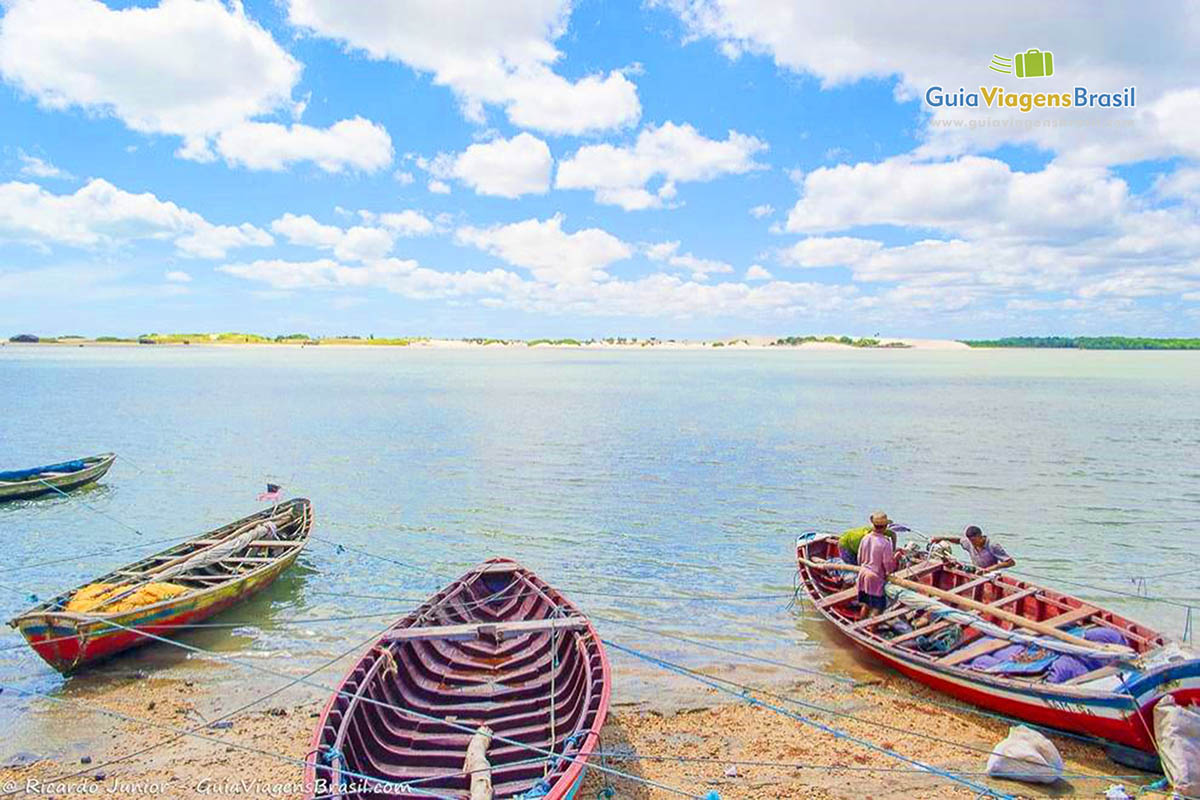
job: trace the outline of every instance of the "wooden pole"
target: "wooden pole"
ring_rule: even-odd
[[[1117,655],[1134,655],[1132,649],[1121,645],[1093,642],[1070,634],[1053,626],[1023,617],[1018,614],[943,590],[933,586],[892,575],[887,578],[889,583],[940,599],[947,603],[988,615],[1010,622],[1017,626],[1070,643],[1077,646]],[[859,572],[864,571],[862,566],[832,563],[807,559],[800,556],[800,562],[815,569],[829,569]]]

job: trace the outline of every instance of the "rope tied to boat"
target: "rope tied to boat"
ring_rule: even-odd
[[[381,671],[383,675],[389,677],[396,677],[398,674],[398,666],[394,656],[390,649],[378,644],[372,651],[378,653],[381,661],[382,659],[385,663]]]

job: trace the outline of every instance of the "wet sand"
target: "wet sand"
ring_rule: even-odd
[[[229,728],[208,724],[256,699],[255,692],[216,694],[196,681],[151,676],[120,680],[60,704],[34,699],[25,710],[27,724],[38,728],[53,746],[12,757],[0,770],[0,789],[28,795],[67,797],[86,793],[183,798],[223,796],[298,796],[302,761],[323,702],[312,689],[296,685],[229,717]],[[600,744],[607,766],[702,797],[715,790],[723,798],[839,800],[921,798],[976,798],[979,791],[958,785],[855,742],[707,688],[681,693],[666,685],[656,702],[615,703]],[[1109,761],[1097,747],[1056,735],[1069,778],[1047,787],[992,780],[983,775],[989,748],[1008,732],[1003,722],[946,707],[946,700],[899,676],[888,676],[846,687],[811,681],[772,684],[768,691],[799,703],[760,693],[754,696],[930,766],[954,771],[1009,795],[1023,797],[1099,797],[1113,781],[1131,786],[1152,783],[1154,776],[1120,779],[1102,776],[1135,774]],[[610,783],[619,799],[658,800],[680,795],[592,770],[578,797],[591,799]],[[706,672],[746,680],[745,671],[713,667]],[[98,708],[137,718],[139,722],[99,713]],[[180,736],[177,730],[191,730],[203,737]],[[277,687],[259,686],[258,695]],[[829,714],[801,703],[836,711]]]

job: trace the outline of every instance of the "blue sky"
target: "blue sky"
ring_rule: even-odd
[[[193,330],[459,336],[711,336],[821,332],[955,337],[1054,332],[1195,335],[1200,319],[1200,41],[1195,7],[1164,3],[1152,17],[1121,6],[1099,20],[1080,9],[1015,2],[997,10],[931,2],[918,14],[894,4],[814,4],[803,11],[786,0],[665,0],[640,4],[535,0],[517,5],[482,2],[286,0],[239,5],[195,0],[105,4],[94,0],[6,0],[0,27],[0,325],[5,332],[108,334]],[[933,84],[951,91],[997,85],[1011,92],[1117,91],[1138,86],[1133,109],[934,109],[924,99]],[[990,56],[1052,48],[1055,75],[1024,80],[987,71]]]

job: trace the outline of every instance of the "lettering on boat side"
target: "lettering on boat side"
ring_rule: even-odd
[[[1091,716],[1097,716],[1091,708],[1085,705],[1078,703],[1048,698],[1045,701],[1047,705],[1058,710]]]

